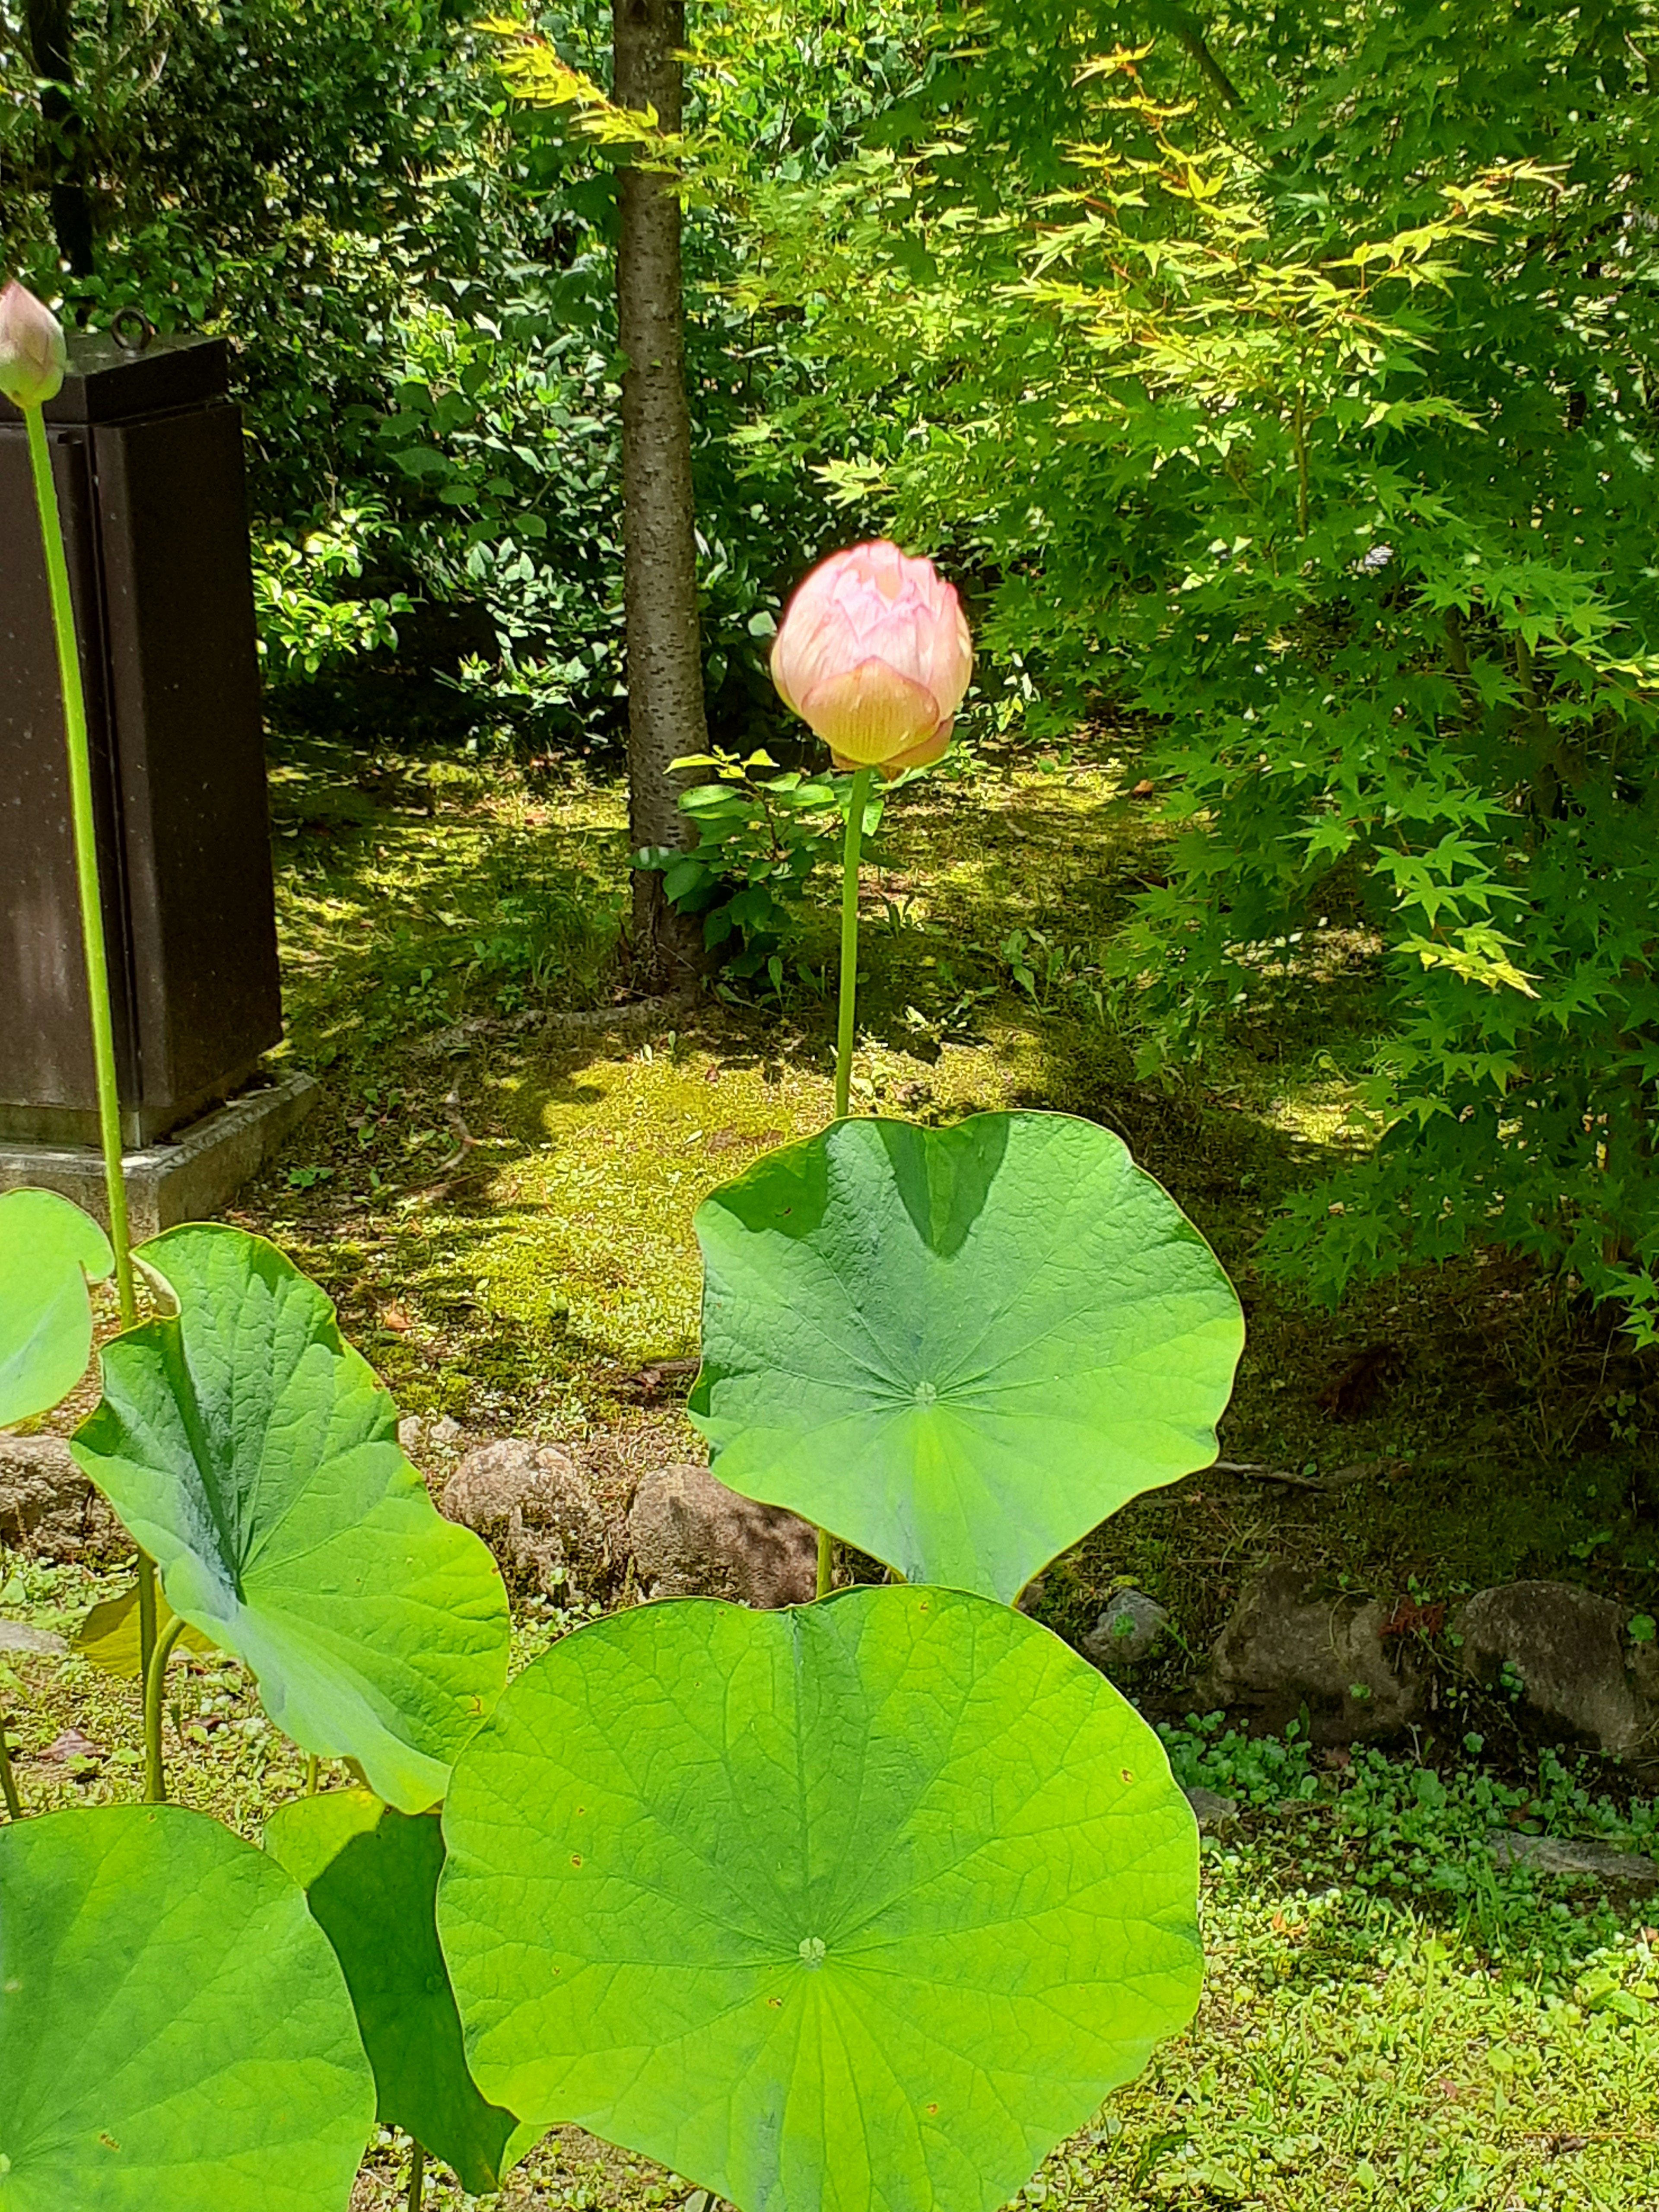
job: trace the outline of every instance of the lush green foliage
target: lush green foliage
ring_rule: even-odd
[[[1199,1986],[1194,1822],[1156,1739],[1112,1686],[1043,1627],[959,1589],[863,1589],[770,1615],[713,1601],[632,1608],[561,1641],[524,1675],[493,1723],[506,1661],[506,1593],[476,1537],[441,1520],[396,1443],[395,1413],[319,1292],[270,1245],[228,1226],[190,1226],[144,1248],[144,1273],[172,1311],[126,1328],[102,1350],[103,1399],[74,1448],[161,1572],[170,1614],[144,1669],[147,1807],[64,1814],[0,1835],[0,2056],[33,2020],[46,1965],[65,2021],[112,1975],[122,1996],[99,2021],[130,2063],[93,2077],[59,2060],[0,2121],[0,2180],[27,2206],[64,2191],[135,2203],[162,2162],[179,2203],[206,2206],[244,2166],[261,2176],[250,2203],[339,2206],[361,2144],[370,2067],[379,2108],[486,2189],[550,2123],[575,2118],[666,2158],[747,2207],[996,2205],[1192,2012]],[[1236,1299],[1196,1233],[1103,1132],[1056,1116],[984,1116],[952,1133],[847,1121],[719,1197],[743,1221],[755,1197],[848,1181],[854,1218],[830,1238],[866,1247],[830,1322],[841,1361],[816,1353],[820,1389],[867,1387],[870,1340],[942,1367],[945,1421],[886,1437],[881,1483],[902,1526],[940,1518],[932,1496],[971,1493],[988,1435],[1003,1494],[941,1564],[1010,1595],[1080,1506],[1051,1507],[1031,1474],[1054,1449],[1056,1371],[1087,1346],[1086,1388],[1060,1425],[1073,1480],[1094,1462],[1088,1518],[1137,1486],[1203,1457],[1239,1350]],[[264,1860],[216,1827],[162,1807],[161,1702],[168,1652],[186,1622],[249,1664],[267,1711],[305,1748],[354,1760],[374,1790],[307,1799],[277,1814]],[[24,1372],[41,1310],[81,1320],[102,1240],[33,1205],[0,1283],[0,1362]],[[768,1346],[794,1288],[760,1270],[745,1285],[716,1279],[709,1300],[734,1339]],[[928,1261],[967,1261],[941,1295],[894,1243],[903,1210]],[[1177,1433],[1145,1435],[1147,1361],[1163,1378]],[[1127,1311],[1075,1297],[1078,1244]],[[978,1345],[1000,1405],[977,1405],[960,1355]],[[134,2188],[87,2180],[125,2136]],[[119,1667],[132,1610],[120,1606],[94,1635]],[[261,2160],[273,2128],[303,2141],[275,2182]],[[774,1392],[792,1365],[787,1343],[746,1364]],[[75,1265],[36,1266],[40,1224]],[[930,1300],[945,1324],[940,1340],[913,1325]],[[1010,1563],[1000,1517],[1034,1551]]]
[[[176,1807],[115,1806],[63,1812],[0,1827],[0,2194],[11,2212],[61,2212],[70,2204],[130,2212],[162,2202],[181,2212],[289,2212],[300,2206],[345,2204],[373,2113],[373,2087],[338,1966],[295,1882],[273,1862],[212,1820]]]
[[[380,1796],[410,1813],[441,1799],[454,1756],[505,1685],[508,1613],[499,1577],[480,1539],[441,1517],[397,1443],[395,1408],[360,1356],[341,1341],[329,1301],[271,1247],[230,1227],[173,1230],[145,1248],[145,1258],[177,1300],[178,1312],[128,1332],[103,1352],[104,1401],[76,1434],[75,1453],[160,1568],[173,1610],[251,1665],[272,1719],[310,1753],[354,1757]]]
[[[469,2192],[493,2191],[509,2160],[515,2116],[483,2099],[465,2062],[460,2022],[435,1924],[434,1903],[446,1846],[437,1814],[403,1815],[366,1790],[337,1790],[289,1801],[266,1823],[263,1844],[306,1890],[307,1905],[338,1956],[376,2082],[378,2118],[402,2128],[450,2166]]]
[[[696,1225],[704,1256],[703,1365],[689,1407],[729,1486],[822,1522],[915,1580],[942,1583],[1011,1601],[1041,1566],[1140,1491],[1174,1480],[1210,1461],[1244,1335],[1235,1292],[1203,1239],[1110,1133],[1082,1120],[1044,1113],[975,1115],[943,1130],[882,1120],[843,1121],[808,1142],[770,1154],[700,1208]]]
[[[65,1396],[85,1371],[92,1349],[92,1322],[87,1285],[109,1276],[114,1258],[104,1233],[70,1202],[49,1191],[22,1189],[0,1194],[0,1428],[40,1413]]]
[[[399,678],[398,726],[580,747],[619,732],[622,626],[611,160],[560,115],[510,101],[497,73],[501,45],[458,0],[170,0],[137,9],[75,6],[76,157],[96,226],[96,270],[84,280],[62,275],[43,187],[63,169],[62,145],[40,118],[16,0],[0,4],[0,234],[26,282],[102,326],[119,307],[138,306],[161,330],[204,329],[230,336],[248,422],[258,599],[268,677],[286,714],[361,721],[385,712],[386,678]],[[708,207],[689,226],[686,258],[706,659],[715,736],[740,742],[771,703],[759,646],[803,542],[823,544],[836,527],[819,489],[787,466],[733,477],[726,441],[759,412],[799,397],[794,360],[727,297],[739,246],[729,216]],[[794,40],[766,98],[757,76],[768,22],[731,40],[741,82],[720,79],[730,135],[768,167],[798,175],[844,153],[872,94],[904,79],[909,64],[869,0],[845,23]],[[610,11],[592,0],[561,0],[537,19],[567,60],[605,75]],[[854,67],[867,77],[854,104],[840,96]]]
[[[1659,1204],[1649,1131],[1655,1075],[1653,758],[1659,619],[1653,588],[1651,196],[1656,151],[1647,64],[1653,9],[1376,0],[1198,15],[1083,0],[966,9],[962,58],[934,76],[923,121],[863,150],[823,185],[756,194],[760,257],[744,296],[787,319],[823,383],[819,404],[778,416],[759,450],[795,459],[903,533],[953,545],[986,574],[994,714],[1010,731],[1049,732],[1091,708],[1135,717],[1174,831],[1167,881],[1146,889],[1118,966],[1139,985],[1146,1065],[1196,1055],[1212,1025],[1359,952],[1379,965],[1391,1013],[1358,1083],[1354,1166],[1295,1205],[1273,1249],[1318,1290],[1488,1240],[1533,1253],[1644,1309],[1654,1298]]]
[[[488,2093],[544,2119],[564,2116],[649,2154],[742,2206],[996,2206],[1191,2014],[1198,1992],[1194,1826],[1152,1734],[1109,1684],[1021,1615],[953,1590],[867,1589],[772,1615],[694,1600],[623,1612],[564,1639],[520,1677],[459,1767],[445,1819],[450,1850],[438,1910],[477,2073]]]

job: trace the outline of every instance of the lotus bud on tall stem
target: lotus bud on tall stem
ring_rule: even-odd
[[[22,413],[40,532],[62,692],[71,819],[109,1224],[122,1328],[130,1329],[137,1322],[137,1299],[123,1170],[119,1097],[93,806],[90,758],[80,663],[60,514],[42,410],[61,388],[67,365],[67,347],[62,327],[44,304],[15,281],[0,294],[0,392]],[[142,1666],[147,1674],[155,1646],[155,1589],[153,1563],[141,1551],[137,1568]]]
[[[836,767],[853,769],[844,846],[835,1095],[836,1118],[848,1115],[855,1034],[859,862],[872,779],[878,768],[885,780],[941,758],[973,671],[972,638],[956,592],[926,559],[908,557],[888,540],[878,540],[841,551],[814,568],[797,589],[785,611],[771,655],[771,672],[781,697],[829,744]],[[827,1594],[833,1574],[833,1539],[819,1530],[817,1595]]]

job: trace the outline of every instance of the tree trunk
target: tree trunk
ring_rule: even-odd
[[[634,847],[684,847],[690,837],[669,763],[677,757],[705,751],[708,744],[698,618],[690,417],[684,382],[680,203],[666,179],[629,167],[621,172],[617,284],[620,344],[625,361],[622,392],[625,630],[629,722],[630,833]],[[630,109],[653,108],[665,130],[680,127],[683,94],[684,0],[613,0],[614,100]],[[635,951],[640,981],[656,990],[682,987],[702,967],[701,928],[667,905],[660,872],[635,871],[633,897]]]
[[[82,121],[72,98],[74,82],[71,58],[71,0],[26,0],[26,22],[33,71],[40,82],[40,111],[52,135],[53,173],[49,198],[54,231],[63,260],[77,278],[90,276],[94,270],[94,229],[81,150]]]

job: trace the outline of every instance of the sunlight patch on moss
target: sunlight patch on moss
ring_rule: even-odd
[[[492,1180],[487,1197],[494,1224],[471,1258],[481,1304],[505,1321],[538,1329],[554,1328],[597,1358],[627,1366],[696,1353],[702,1273],[692,1222],[698,1204],[768,1149],[816,1134],[834,1112],[830,1075],[746,1054],[731,1062],[703,1046],[670,1051],[649,1043],[629,1057],[592,1057],[558,1079],[532,1070],[501,1086],[504,1103],[529,1151]],[[871,1043],[860,1054],[855,1079],[863,1111],[905,1113],[895,1091],[925,1086],[932,1120],[1003,1106],[1038,1073],[1039,1062],[1029,1036],[1012,1026],[993,1044],[946,1048],[932,1066],[896,1049]]]

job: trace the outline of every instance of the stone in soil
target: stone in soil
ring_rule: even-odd
[[[762,1609],[811,1601],[816,1592],[817,1534],[811,1524],[786,1511],[756,1503],[725,1487],[702,1466],[682,1462],[646,1474],[638,1484],[628,1518],[629,1543],[640,1589],[649,1598],[713,1595]]]
[[[1115,1666],[1133,1667],[1149,1657],[1170,1630],[1170,1617],[1164,1607],[1141,1591],[1128,1587],[1115,1592],[1099,1614],[1092,1629],[1079,1638],[1078,1648],[1083,1656],[1103,1672],[1111,1673]]]
[[[53,1435],[19,1436],[0,1435],[0,1543],[47,1561],[60,1563],[116,1555],[131,1549],[131,1541],[106,1501],[75,1462],[64,1440]]]
[[[1478,1592],[1454,1615],[1449,1625],[1460,1666],[1490,1691],[1515,1699],[1516,1709],[1544,1733],[1571,1738],[1610,1756],[1659,1757],[1659,1650],[1629,1639],[1626,1608],[1573,1584],[1538,1579],[1515,1583]]]
[[[1289,1565],[1274,1562],[1251,1576],[1212,1654],[1210,1674],[1197,1693],[1202,1701],[1243,1711],[1268,1730],[1280,1731],[1306,1708],[1312,1741],[1330,1746],[1396,1735],[1424,1709],[1425,1678],[1397,1638],[1384,1638],[1391,1609],[1374,1600],[1318,1595],[1306,1577]]]
[[[460,1424],[447,1413],[432,1419],[410,1415],[400,1420],[397,1428],[400,1449],[410,1461],[419,1467],[422,1455],[436,1451],[453,1452],[461,1445],[465,1434]]]
[[[1192,1808],[1200,1830],[1207,1832],[1236,1825],[1239,1816],[1238,1800],[1211,1790],[1206,1786],[1194,1784],[1185,1788],[1183,1792]]]
[[[447,1517],[472,1529],[489,1545],[509,1584],[533,1586],[543,1595],[568,1603],[605,1594],[611,1578],[612,1553],[603,1515],[589,1479],[562,1450],[520,1439],[507,1439],[467,1451],[445,1486],[441,1508]]]
[[[1516,1832],[1497,1834],[1491,1838],[1492,1853],[1501,1865],[1522,1865],[1546,1875],[1592,1876],[1607,1882],[1646,1889],[1659,1887],[1659,1866],[1650,1857],[1594,1841],[1567,1840]]]
[[[0,1654],[15,1652],[38,1656],[59,1656],[66,1654],[68,1647],[63,1638],[26,1624],[0,1618]]]

